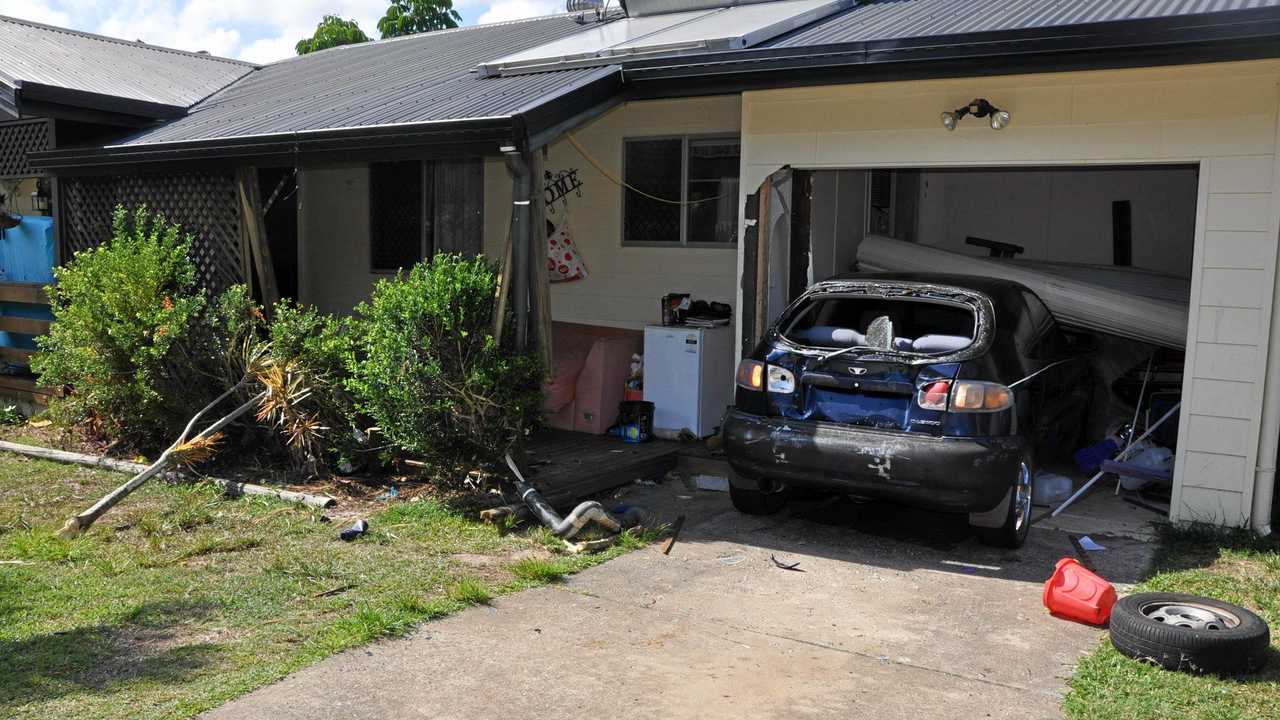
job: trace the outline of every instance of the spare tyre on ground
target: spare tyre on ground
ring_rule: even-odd
[[[1110,618],[1110,635],[1112,643],[1119,652],[1131,658],[1150,661],[1170,670],[1222,675],[1236,675],[1257,671],[1265,665],[1270,649],[1270,634],[1267,624],[1253,612],[1233,604],[1211,598],[1181,593],[1138,593],[1121,598],[1113,607]]]

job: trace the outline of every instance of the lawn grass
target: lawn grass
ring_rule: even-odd
[[[1222,535],[1208,532],[1168,531],[1157,556],[1155,574],[1134,591],[1186,592],[1214,597],[1247,607],[1260,615],[1272,628],[1272,653],[1268,664],[1262,673],[1233,679],[1171,672],[1123,657],[1106,641],[1079,664],[1064,703],[1065,714],[1074,720],[1254,719],[1271,720],[1280,717],[1280,541],[1255,539],[1245,534]]]
[[[370,534],[350,544],[335,539],[344,523],[326,522],[319,511],[261,498],[228,499],[207,485],[148,484],[98,521],[85,536],[66,542],[55,535],[62,522],[124,479],[119,475],[0,454],[0,562],[0,605],[0,718],[187,718],[325,657],[506,593],[539,585],[615,556],[645,541],[632,535],[603,554],[555,557],[547,548],[555,546],[542,530],[506,534],[431,501],[397,502],[370,517]]]

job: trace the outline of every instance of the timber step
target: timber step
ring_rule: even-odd
[[[657,480],[676,467],[680,444],[661,440],[639,444],[626,443],[619,438],[556,430],[550,430],[538,434],[529,440],[526,451],[530,467],[528,480],[538,489],[547,501],[558,509],[568,509],[587,497],[633,483],[639,479]]]

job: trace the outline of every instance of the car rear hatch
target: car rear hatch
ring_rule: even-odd
[[[872,281],[834,281],[818,284],[788,309],[777,325],[777,338],[766,364],[792,372],[795,390],[790,393],[768,392],[770,414],[798,419],[825,421],[878,429],[940,435],[946,414],[947,381],[956,379],[965,360],[986,352],[994,322],[991,301],[983,294],[962,288],[920,283]],[[931,402],[934,389],[942,393],[941,403]]]

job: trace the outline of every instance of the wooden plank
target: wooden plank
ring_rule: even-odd
[[[767,320],[768,279],[770,248],[770,207],[772,190],[771,177],[762,184],[759,194],[756,257],[756,268],[754,321],[750,343],[753,347],[763,337]]]
[[[545,193],[542,183],[544,163],[542,154],[535,152],[532,156],[531,174],[535,183],[531,214],[530,258],[532,307],[534,319],[532,327],[536,335],[534,339],[546,378],[550,379],[552,372],[552,315],[549,272],[547,268],[548,258],[548,245],[545,215]]]
[[[49,303],[42,284],[38,283],[0,282],[0,302],[8,302],[48,306]]]
[[[270,249],[266,239],[266,233],[262,211],[257,169],[252,166],[237,168],[236,177],[243,225],[253,257],[258,280],[260,284],[263,303],[269,313],[279,298],[279,294]]]
[[[561,431],[548,431],[538,435],[530,441],[527,454],[534,467],[529,480],[554,507],[567,509],[580,502],[583,498],[629,484],[638,479],[657,479],[676,466],[679,444],[660,441],[636,445],[624,443],[616,438]]]
[[[42,335],[48,332],[50,325],[50,321],[37,319],[11,316],[0,316],[0,331],[29,335]]]
[[[53,396],[53,392],[48,389],[37,385],[34,378],[23,376],[0,375],[0,397],[4,397],[27,401],[42,405],[47,405],[49,400]]]
[[[25,349],[4,346],[0,346],[0,363],[10,363],[22,365],[28,365],[30,358],[34,351]]]

